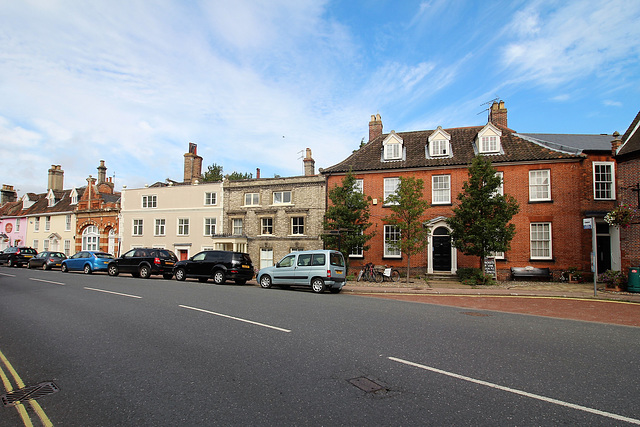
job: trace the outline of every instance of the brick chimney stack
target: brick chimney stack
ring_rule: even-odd
[[[313,158],[312,157],[311,150],[310,148],[306,148],[306,156],[303,160],[304,168],[304,172],[305,176],[311,176],[315,175],[315,162]]]
[[[369,123],[369,141],[370,141],[383,134],[383,126],[380,114],[376,114],[371,116],[371,120]]]
[[[489,111],[489,121],[495,125],[507,128],[508,127],[507,120],[507,109],[505,108],[504,101],[498,101],[500,102],[494,101]]]
[[[260,168],[256,168],[256,179],[260,179]]]
[[[18,201],[17,200],[17,193],[12,185],[8,185],[4,184],[3,183],[0,198],[0,206],[4,205],[5,203]]]
[[[196,180],[200,180],[202,167],[202,157],[197,155],[197,144],[189,143],[189,152],[184,154],[184,183],[189,184]]]
[[[48,183],[47,190],[62,191],[63,189],[63,176],[64,172],[61,169],[61,165],[52,165],[48,172]]]
[[[100,160],[100,164],[98,168],[98,178],[97,183],[98,185],[102,184],[106,182],[106,171],[107,169],[105,165],[105,161],[104,160]]]
[[[622,141],[619,132],[615,131],[613,134],[614,139],[611,142],[612,151],[612,155],[615,156],[617,153],[617,151],[622,144]]]

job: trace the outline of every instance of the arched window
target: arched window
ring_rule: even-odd
[[[94,251],[99,249],[99,239],[98,228],[92,225],[87,227],[83,230],[82,237],[82,251],[90,250],[94,250]]]

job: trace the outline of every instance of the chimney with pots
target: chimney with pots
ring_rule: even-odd
[[[369,124],[369,141],[370,141],[383,134],[383,126],[380,114],[376,114],[371,116],[371,120]]]
[[[616,130],[613,134],[614,139],[611,142],[612,151],[612,155],[615,156],[617,153],[617,151],[622,144],[622,142],[619,131],[618,133]]]
[[[507,109],[505,108],[504,101],[494,101],[489,111],[489,117],[488,121],[495,125],[503,127],[508,129],[507,120]]]
[[[202,167],[202,157],[197,155],[197,144],[189,143],[189,152],[184,154],[184,183],[190,184],[194,181],[200,180]]]
[[[306,148],[306,155],[304,159],[303,160],[304,168],[304,172],[305,176],[311,176],[315,175],[315,162],[311,154],[311,150],[310,148]]]
[[[100,164],[98,168],[98,178],[97,183],[98,185],[102,184],[106,182],[106,171],[107,169],[105,165],[105,161],[104,160],[100,160]]]
[[[256,179],[260,179],[260,168],[256,168]]]
[[[3,183],[2,188],[0,195],[0,206],[4,205],[5,203],[18,201],[17,200],[17,193],[12,185],[8,185],[4,184]]]
[[[61,165],[52,165],[48,172],[48,183],[47,190],[62,191],[63,189],[63,176],[64,172],[61,169]]]

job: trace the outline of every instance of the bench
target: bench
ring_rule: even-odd
[[[537,268],[529,266],[525,267],[511,267],[511,276],[513,281],[519,278],[530,279],[544,279],[551,280],[552,274],[549,268]]]

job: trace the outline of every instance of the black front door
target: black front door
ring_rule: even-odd
[[[602,274],[606,271],[611,269],[611,240],[610,236],[597,236],[597,250],[598,274]]]
[[[434,231],[433,240],[433,271],[444,271],[451,272],[451,239],[446,228],[440,227]]]

